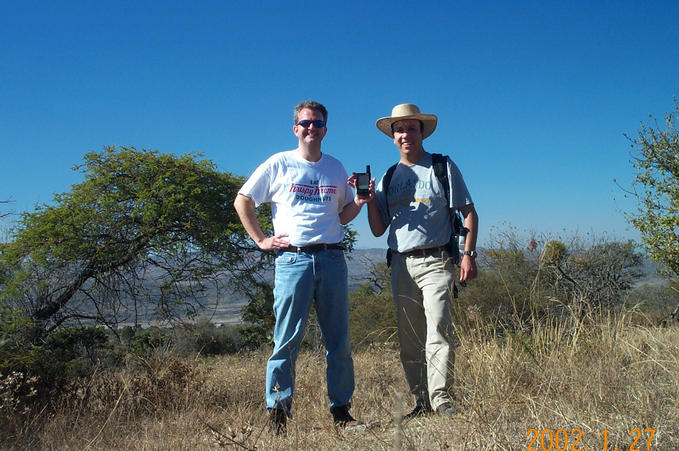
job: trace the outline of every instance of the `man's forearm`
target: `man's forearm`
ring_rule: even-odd
[[[465,227],[468,231],[465,240],[465,251],[469,251],[476,250],[477,237],[478,231],[478,216],[473,205],[474,204],[465,206],[460,209],[465,219]],[[467,254],[462,257],[460,264],[460,281],[464,282],[475,279],[477,275],[477,270],[475,258],[468,254]]]
[[[374,236],[378,237],[383,235],[387,227],[383,221],[377,205],[376,201],[368,203],[368,214],[369,224],[372,232]]]
[[[351,221],[357,216],[361,209],[362,205],[357,204],[355,198],[350,204],[345,205],[343,209],[339,214],[340,223],[343,225],[347,224]]]
[[[465,241],[465,248],[464,250],[468,251],[472,250],[476,250],[477,239],[478,233],[478,217],[477,213],[472,205],[470,209],[466,212],[465,219],[465,227],[468,231]]]
[[[246,231],[253,241],[258,244],[266,238],[256,217],[254,205],[254,201],[250,198],[241,194],[238,194],[234,202],[234,207]]]

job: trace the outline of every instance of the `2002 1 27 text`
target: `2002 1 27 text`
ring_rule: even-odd
[[[572,429],[569,433],[565,428],[560,428],[555,431],[551,429],[544,429],[540,431],[537,429],[528,429],[527,435],[530,441],[525,451],[643,451],[641,450],[651,451],[652,440],[656,432],[656,429],[641,429],[635,428],[628,431],[631,437],[629,447],[609,446],[608,430],[604,429],[600,431],[601,436],[603,439],[603,448],[587,447],[583,438],[583,433],[581,429],[577,428]]]

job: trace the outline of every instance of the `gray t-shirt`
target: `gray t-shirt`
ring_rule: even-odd
[[[452,228],[449,207],[456,208],[473,203],[472,199],[458,167],[450,158],[444,157],[447,165],[450,188],[450,206],[446,205],[445,193],[433,170],[431,154],[427,153],[411,167],[399,162],[390,180],[388,196],[383,192],[384,175],[376,188],[376,196],[380,213],[385,224],[389,225],[388,247],[399,252],[443,246],[449,242]]]

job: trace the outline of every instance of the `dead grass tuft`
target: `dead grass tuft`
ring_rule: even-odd
[[[567,431],[572,445],[577,430],[582,431],[581,448],[603,449],[605,428],[609,448],[629,449],[635,429],[642,431],[637,447],[646,450],[647,429],[656,429],[650,450],[679,450],[679,329],[635,326],[626,316],[586,315],[579,319],[569,317],[536,323],[494,337],[480,328],[459,331],[454,387],[458,412],[453,418],[428,417],[403,424],[397,419],[412,407],[398,357],[398,348],[393,345],[375,345],[355,353],[356,389],[352,414],[369,425],[363,432],[337,431],[331,421],[325,386],[325,358],[322,352],[305,352],[299,358],[295,401],[287,437],[274,437],[267,431],[264,410],[264,371],[268,352],[186,360],[165,352],[145,359],[129,357],[124,367],[112,372],[98,374],[61,402],[55,410],[34,423],[34,428],[6,447],[41,449],[352,449],[481,449],[504,450],[527,449],[533,430]],[[539,441],[533,447],[541,450]]]

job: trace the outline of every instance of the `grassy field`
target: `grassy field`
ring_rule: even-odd
[[[168,350],[158,350],[149,357],[130,357],[120,369],[103,371],[72,389],[56,409],[30,412],[24,420],[19,437],[4,437],[5,448],[32,449],[324,449],[587,450],[679,450],[679,327],[658,328],[635,325],[627,316],[553,320],[532,325],[532,329],[499,336],[483,333],[479,328],[459,332],[454,385],[457,413],[453,418],[426,417],[403,423],[397,419],[412,408],[395,345],[386,344],[359,350],[354,353],[357,385],[351,412],[368,426],[362,431],[338,431],[333,426],[325,393],[325,363],[322,351],[304,351],[299,359],[294,414],[285,437],[275,437],[267,430],[263,404],[264,370],[268,351],[211,358],[181,359]]]

